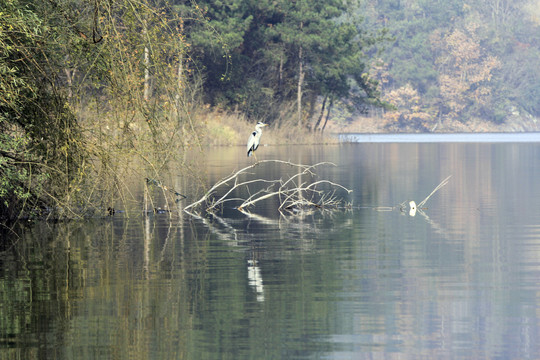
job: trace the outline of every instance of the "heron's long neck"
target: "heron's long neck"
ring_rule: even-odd
[[[262,127],[258,125],[255,127],[256,132],[258,133],[262,133]]]

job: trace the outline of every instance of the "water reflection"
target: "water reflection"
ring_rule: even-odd
[[[469,144],[363,144],[321,147],[264,147],[257,157],[277,158],[306,163],[331,161],[338,165],[319,174],[355,190],[350,196],[355,209],[328,213],[315,212],[302,217],[272,217],[265,213],[248,217],[229,209],[212,217],[192,218],[181,212],[129,219],[122,214],[86,222],[43,224],[3,232],[0,247],[0,359],[188,358],[330,358],[334,359],[421,358],[540,358],[540,280],[540,189],[536,183],[540,175],[540,146],[536,144]],[[222,150],[208,162],[208,181],[217,180],[244,166],[243,148]],[[397,207],[404,202],[419,202],[449,174],[451,181],[432,196],[414,217]],[[392,211],[376,211],[384,206]]]
[[[253,260],[251,259],[247,261],[248,269],[248,273],[249,285],[253,287],[257,294],[257,301],[264,301],[264,292],[263,281],[260,268],[258,265],[258,260]]]

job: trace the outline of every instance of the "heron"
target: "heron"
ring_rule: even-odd
[[[254,153],[257,149],[259,145],[261,136],[262,134],[262,127],[269,125],[259,121],[255,127],[255,131],[253,131],[248,140],[247,147],[247,155],[248,157],[252,155],[252,153],[255,157],[255,161],[257,159]]]

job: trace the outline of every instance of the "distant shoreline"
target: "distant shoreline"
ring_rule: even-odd
[[[409,142],[419,143],[417,142],[426,143],[434,142],[465,143],[469,142],[496,143],[529,142],[540,142],[540,132],[516,132],[508,133],[497,132],[493,133],[394,133],[388,134],[380,133],[376,134],[356,133],[342,133],[336,134],[341,142],[346,143],[383,143],[394,142],[405,143]]]
[[[387,119],[378,117],[360,117],[350,122],[345,124],[337,122],[328,122],[327,131],[333,133],[354,133],[377,134],[406,134],[410,133],[425,134],[473,133],[513,133],[540,132],[540,119],[533,117],[516,117],[508,120],[501,124],[497,124],[487,120],[479,119],[470,119],[463,122],[455,120],[445,120],[433,127],[431,131],[427,131],[410,127],[399,127],[399,125]]]
[[[413,136],[432,136],[433,141],[448,141],[446,137],[454,137],[458,142],[460,138],[478,135],[483,135],[483,139],[487,137],[495,138],[495,134],[536,134],[540,140],[540,121],[534,118],[527,121],[530,126],[525,126],[520,122],[515,121],[497,125],[485,120],[475,120],[464,123],[457,121],[446,121],[434,131],[423,131],[407,128],[400,128],[386,119],[373,117],[362,117],[347,123],[336,121],[329,122],[325,132],[311,132],[306,129],[299,129],[289,122],[277,129],[271,126],[264,129],[261,144],[277,145],[282,144],[334,144],[340,142],[338,138],[342,135],[362,135],[366,139],[378,136],[386,137],[401,136],[409,137]],[[204,143],[211,146],[227,146],[244,145],[254,128],[255,121],[247,121],[237,114],[223,113],[213,111],[202,115],[202,122],[206,127],[203,135],[205,139]],[[417,141],[424,141],[423,138]]]

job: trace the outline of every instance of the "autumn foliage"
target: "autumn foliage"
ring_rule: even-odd
[[[388,0],[376,1],[366,0],[363,10],[370,28],[387,28],[394,41],[384,48],[376,65],[371,68],[371,75],[378,80],[383,99],[393,106],[392,110],[384,112],[383,116],[390,123],[389,128],[396,130],[426,131],[455,129],[457,125],[481,121],[492,124],[502,124],[514,118],[530,122],[529,130],[537,129],[534,119],[540,117],[540,73],[538,69],[538,59],[540,55],[540,8],[535,1],[484,0],[473,2],[451,0],[443,2],[417,1],[396,2]]]
[[[456,29],[442,37],[432,36],[432,48],[440,54],[435,61],[439,68],[440,110],[442,116],[452,118],[461,118],[469,109],[474,108],[473,113],[480,116],[487,115],[483,110],[492,104],[494,91],[494,85],[491,81],[494,73],[500,66],[499,58],[489,54],[481,47],[477,36],[478,24],[472,23],[464,29]]]

